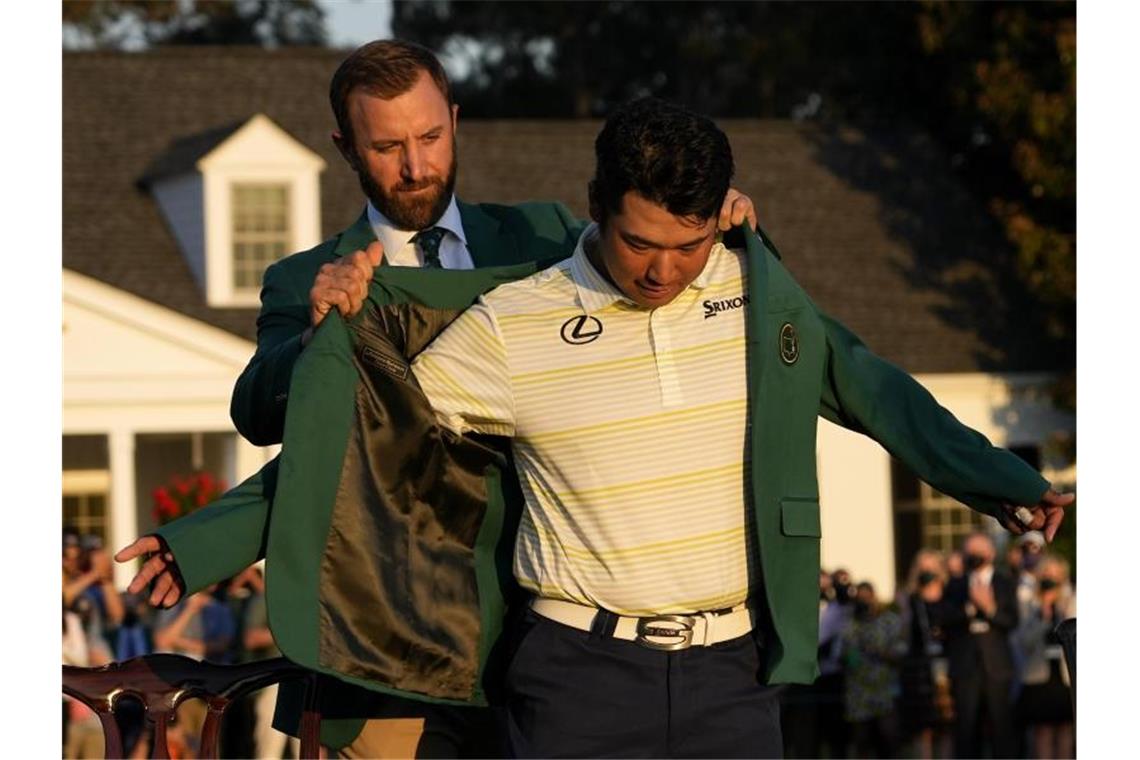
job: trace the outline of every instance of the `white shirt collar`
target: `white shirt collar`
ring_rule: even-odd
[[[403,230],[396,227],[369,201],[366,209],[369,222],[377,239],[382,243],[385,251],[398,251],[405,247],[419,231],[415,230]],[[457,237],[465,245],[467,243],[461,217],[454,194],[453,194],[444,213],[433,226],[441,227]]]
[[[598,245],[600,234],[597,223],[591,223],[580,236],[569,266],[571,276],[575,283],[579,304],[585,313],[590,314],[605,308],[620,300],[634,303],[611,283],[594,267],[586,253],[586,246]],[[710,263],[716,251],[722,245],[718,240],[710,254],[709,259],[702,271],[689,287],[700,290],[706,288],[712,275]]]

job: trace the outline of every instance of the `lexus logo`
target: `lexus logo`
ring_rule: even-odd
[[[564,342],[573,345],[580,345],[592,342],[602,334],[603,328],[599,320],[589,315],[579,315],[568,320],[561,326],[561,337]]]

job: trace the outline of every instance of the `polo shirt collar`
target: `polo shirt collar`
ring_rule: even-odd
[[[588,314],[599,311],[621,300],[634,303],[613,285],[594,267],[586,253],[586,245],[594,246],[598,244],[600,235],[597,223],[591,223],[581,234],[570,262],[569,270],[577,291],[578,301],[584,312]],[[712,273],[711,261],[716,247],[722,246],[718,240],[705,266],[689,287],[702,291],[708,286]]]
[[[420,230],[403,230],[398,228],[369,201],[366,209],[368,220],[378,240],[382,243],[385,251],[397,251],[403,249]],[[444,214],[431,226],[443,228],[458,238],[465,246],[467,242],[455,197],[453,193]]]

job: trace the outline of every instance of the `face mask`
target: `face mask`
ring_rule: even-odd
[[[1040,559],[1040,555],[1038,554],[1027,553],[1023,558],[1022,565],[1024,569],[1032,571],[1039,563]]]
[[[935,573],[928,571],[924,571],[919,574],[917,579],[919,587],[924,587],[928,585],[938,577]]]
[[[965,566],[968,571],[974,571],[982,567],[986,561],[983,556],[975,554],[967,554],[964,559]]]
[[[1059,584],[1054,580],[1050,578],[1045,578],[1040,581],[1039,586],[1042,591],[1048,591],[1056,588]]]

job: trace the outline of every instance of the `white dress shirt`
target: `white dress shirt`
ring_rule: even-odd
[[[368,219],[377,238],[383,245],[385,261],[392,266],[423,267],[423,253],[411,239],[420,231],[398,229],[369,202],[367,206]],[[443,269],[474,269],[474,262],[467,248],[461,217],[453,194],[444,215],[433,226],[440,227],[448,231],[441,241],[439,255]]]

